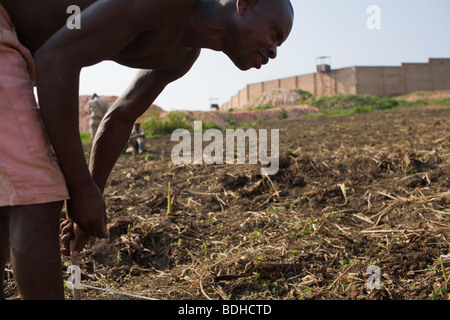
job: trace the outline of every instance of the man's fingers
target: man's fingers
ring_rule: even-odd
[[[68,245],[70,241],[73,237],[73,233],[72,232],[68,232],[66,233],[61,237],[61,241],[64,245],[64,246]]]
[[[77,257],[81,251],[82,251],[86,244],[89,239],[89,235],[85,234],[83,235],[79,234],[79,235],[75,237],[71,244],[71,256],[73,257]]]
[[[73,223],[70,221],[67,220],[62,223],[61,222],[60,230],[60,234],[63,235],[69,232],[73,229]]]
[[[69,220],[64,220],[60,225],[61,229],[69,224],[73,223]]]
[[[62,253],[67,256],[70,255],[70,240],[72,239],[73,235],[73,224],[70,220],[65,220],[65,221],[61,223],[60,227],[61,231],[60,229],[61,240],[63,247],[61,250]]]
[[[94,235],[98,238],[101,238],[108,239],[110,235],[109,231],[108,230],[106,225],[104,223],[101,229],[100,229],[98,233],[97,233]]]
[[[98,220],[95,225],[92,225],[92,232],[88,232],[90,234],[95,237],[100,238],[108,239],[109,237],[109,232],[107,226],[106,214],[104,214],[101,221]],[[87,231],[82,228],[81,229],[86,232],[87,232]]]
[[[65,231],[61,237],[61,241],[63,246],[64,247],[60,250],[62,254],[66,256],[70,256],[70,242],[73,236],[73,233],[70,231]]]
[[[61,248],[60,250],[61,254],[63,254],[65,256],[70,256],[70,250],[64,249],[66,248]]]
[[[106,222],[101,221],[101,222],[92,223],[88,224],[81,224],[77,222],[78,227],[86,233],[87,233],[92,236],[99,238],[109,238],[109,233],[107,229]]]
[[[73,233],[72,232],[68,232],[61,237],[61,240],[63,247],[61,250],[61,251],[64,255],[69,256],[70,254],[70,241],[71,241],[73,237]]]

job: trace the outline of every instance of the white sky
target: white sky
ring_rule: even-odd
[[[314,72],[317,56],[331,56],[331,68],[340,68],[358,65],[388,65],[397,66],[404,62],[427,62],[428,58],[450,58],[450,0],[291,0],[295,13],[294,25],[290,36],[278,51],[278,57],[260,70],[241,71],[235,67],[225,54],[203,49],[201,56],[187,75],[168,86],[154,103],[166,110],[209,110],[210,103],[222,104],[228,100],[247,84]],[[82,70],[80,81],[80,94],[119,95],[129,84],[137,70],[126,68],[112,62],[104,62]],[[381,30],[370,30],[367,26],[367,21],[372,15],[366,12],[370,5],[377,5],[380,9]]]

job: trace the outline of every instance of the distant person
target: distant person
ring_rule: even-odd
[[[140,123],[135,123],[134,129],[131,134],[130,137],[127,152],[131,152],[134,155],[138,153],[143,153],[145,150],[145,132],[144,130],[140,128]]]
[[[23,299],[64,299],[64,289],[61,268],[59,223],[63,200],[67,200],[69,220],[64,222],[62,242],[67,249],[70,239],[74,240],[70,253],[75,256],[82,250],[90,236],[107,238],[106,207],[102,194],[111,171],[127,142],[137,119],[146,111],[169,84],[185,75],[191,68],[204,48],[222,52],[241,70],[259,69],[277,56],[277,48],[286,40],[292,28],[294,14],[290,0],[110,0],[106,1],[86,0],[48,0],[44,1],[28,0],[0,0],[0,269],[4,268],[9,255],[20,294]],[[104,61],[112,61],[127,67],[140,69],[135,78],[108,111],[94,136],[90,162],[87,164],[79,132],[78,101],[80,72],[84,68]],[[40,107],[38,112],[33,92],[36,83]],[[73,18],[68,12],[75,6],[81,13]],[[79,22],[74,25],[70,23],[71,17]],[[4,287],[0,281],[0,293]]]
[[[101,121],[107,112],[109,108],[109,104],[106,100],[102,99],[95,93],[94,93],[91,99],[89,102],[90,120],[90,124],[91,138],[94,139],[96,133],[101,122]]]

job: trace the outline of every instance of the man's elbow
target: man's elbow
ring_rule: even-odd
[[[77,67],[76,63],[71,62],[67,59],[65,59],[63,55],[52,51],[41,48],[35,52],[34,56],[33,56],[35,64],[36,71],[37,85],[39,86],[45,84],[49,82],[50,78],[57,79],[59,83],[64,85],[67,79],[69,83],[76,76],[77,81],[81,68]],[[56,85],[53,81],[51,85]]]
[[[54,68],[56,67],[57,59],[57,55],[53,54],[47,50],[41,48],[36,51],[34,55],[34,60],[37,74],[40,75],[48,73],[49,69],[50,68]]]

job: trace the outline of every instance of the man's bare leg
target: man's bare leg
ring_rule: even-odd
[[[9,216],[10,220],[10,236],[11,260],[15,279],[22,299],[64,299],[64,292],[60,251],[59,236],[59,219],[63,202],[56,202],[44,204],[11,207]]]
[[[9,207],[1,207],[0,210],[0,273],[1,271],[0,280],[0,300],[5,300],[3,281],[4,283],[4,270],[6,266],[6,262],[9,254]]]

